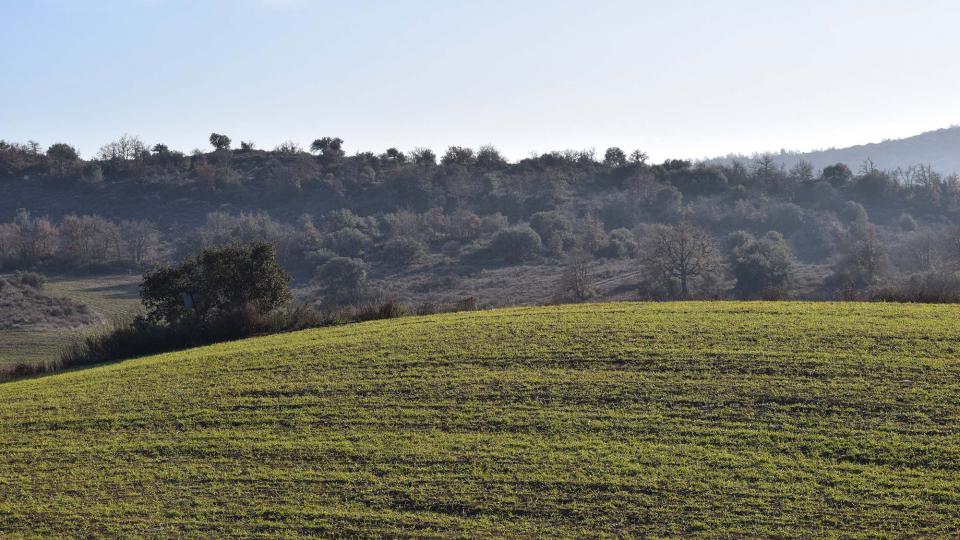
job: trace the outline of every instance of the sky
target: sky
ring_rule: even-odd
[[[736,153],[839,147],[907,136],[960,123],[960,3],[953,0],[672,1],[564,0],[463,1],[151,0],[0,0],[0,140],[73,143],[88,158],[103,144],[125,133],[185,151],[205,147],[212,131],[268,149],[290,139],[305,147],[320,136],[341,136],[348,152],[382,150],[493,144],[512,160],[551,150],[618,147],[644,150],[654,159],[708,157]]]

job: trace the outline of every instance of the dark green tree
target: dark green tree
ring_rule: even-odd
[[[627,162],[627,157],[624,151],[618,147],[611,147],[606,150],[604,157],[604,165],[611,167],[619,167],[625,165]]]
[[[838,163],[824,168],[821,175],[822,179],[830,183],[835,187],[844,187],[849,184],[853,177],[852,172],[848,166],[842,163]]]
[[[466,165],[473,163],[476,159],[473,150],[467,147],[455,146],[449,146],[441,161],[443,165],[457,164]]]
[[[331,305],[343,305],[356,304],[362,300],[367,278],[367,268],[365,263],[360,259],[345,257],[334,257],[317,269],[314,278],[324,302]]]
[[[179,266],[164,267],[145,275],[140,291],[148,320],[158,324],[176,324],[180,323],[202,325],[251,309],[264,315],[291,300],[289,288],[290,277],[277,262],[274,246],[263,242],[254,242],[246,245],[238,244],[205,249],[198,256],[188,258]]]
[[[52,145],[47,149],[46,154],[50,164],[50,169],[52,174],[58,177],[64,177],[74,168],[79,158],[79,154],[75,148],[65,143],[57,143]]]
[[[319,153],[323,161],[330,163],[340,160],[345,156],[345,152],[342,148],[343,143],[343,139],[335,137],[325,137],[315,140],[311,143],[310,150],[315,153]]]
[[[418,165],[427,165],[429,166],[436,165],[437,161],[437,156],[430,148],[416,148],[411,154],[413,161]]]
[[[217,150],[230,150],[231,140],[228,136],[222,134],[212,133],[209,138],[209,143]]]
[[[788,244],[779,232],[771,231],[759,239],[744,231],[732,232],[728,240],[730,265],[736,281],[735,291],[741,298],[752,298],[760,296],[782,296],[791,279],[793,266],[793,258]]]
[[[542,242],[540,237],[530,226],[520,226],[499,232],[494,238],[489,248],[492,255],[510,262],[520,262],[531,258],[542,250]]]

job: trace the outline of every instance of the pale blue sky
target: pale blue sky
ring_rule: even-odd
[[[127,132],[186,151],[204,147],[212,130],[270,148],[289,138],[305,146],[316,137],[333,135],[345,138],[348,151],[429,146],[439,151],[451,144],[474,146],[492,143],[514,159],[550,149],[624,147],[645,149],[656,159],[771,150],[841,146],[903,136],[960,122],[960,2],[952,1],[641,1],[358,1],[314,2],[301,0],[173,1],[156,0],[94,1],[0,0],[0,139],[73,142],[88,157],[103,143]]]

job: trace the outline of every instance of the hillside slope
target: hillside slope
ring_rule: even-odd
[[[112,320],[131,318],[140,311],[140,301],[137,291],[140,276],[116,275],[51,278],[43,287],[42,293],[22,287],[0,287],[0,368],[20,363],[33,364],[56,361],[63,350],[79,337]]]
[[[906,169],[918,165],[929,165],[935,171],[945,174],[953,174],[960,173],[960,126],[931,131],[901,139],[884,140],[882,142],[807,152],[771,153],[773,160],[789,168],[795,165],[801,160],[806,161],[818,169],[837,163],[845,163],[855,172],[867,159],[872,160],[875,166],[882,170]],[[729,163],[733,161],[732,157],[707,160],[711,163]],[[748,158],[740,158],[740,162],[752,160]]]
[[[627,535],[797,537],[860,536],[957,536],[960,526],[960,308],[949,306],[721,302],[717,303],[616,304],[517,309],[389,320],[255,339],[0,385],[0,535],[26,532],[52,536],[246,537],[261,536],[586,537]]]
[[[101,322],[100,318],[85,305],[72,299],[51,294],[43,290],[19,283],[12,279],[6,279],[0,275],[0,330],[35,330],[55,328],[65,329],[76,328]]]

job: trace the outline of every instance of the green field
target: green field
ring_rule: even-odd
[[[139,312],[141,306],[138,294],[139,276],[121,275],[108,275],[88,277],[51,277],[44,287],[44,291],[53,296],[67,297],[87,305],[107,322],[134,315]],[[96,329],[87,328],[82,330],[0,330],[0,367],[21,362],[38,363],[57,359],[62,349],[78,336]]]
[[[616,304],[499,310],[379,321],[236,342],[0,385],[0,535],[193,537],[396,536],[445,537],[959,537],[960,528],[960,309],[952,306],[723,302],[711,303]]]

